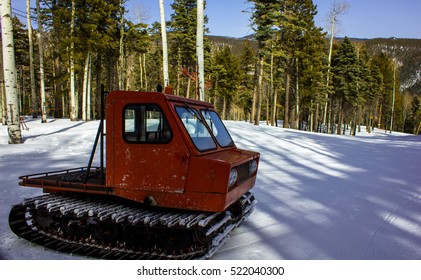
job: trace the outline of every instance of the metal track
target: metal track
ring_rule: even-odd
[[[256,202],[252,194],[248,193],[237,202],[241,209],[241,213],[234,213],[227,211],[220,213],[198,212],[156,208],[148,208],[137,205],[128,205],[115,202],[108,202],[97,198],[52,194],[32,198],[14,206],[9,215],[9,224],[12,231],[20,237],[40,245],[54,250],[96,258],[107,259],[202,259],[209,258],[229,239],[229,233],[243,221],[251,213]],[[175,248],[169,248],[157,242],[148,244],[136,245],[131,244],[123,237],[122,230],[128,228],[140,229],[159,237],[164,233],[164,238],[172,239],[172,235],[196,236],[194,241],[190,242],[185,246],[174,244]],[[116,237],[112,234],[98,239],[90,229],[105,224],[120,234]],[[72,229],[74,225],[77,230],[75,234]],[[79,230],[87,230],[80,235]],[[176,237],[173,242],[177,243],[179,241]],[[105,235],[108,231],[104,230]]]

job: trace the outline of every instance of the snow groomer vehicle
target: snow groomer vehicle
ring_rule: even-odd
[[[256,200],[250,191],[255,185],[260,153],[237,148],[212,104],[158,92],[116,91],[102,94],[102,117],[87,166],[70,169],[20,176],[20,186],[42,188],[45,194],[27,199],[12,207],[9,217],[9,227],[18,236],[51,249],[97,258],[110,259],[202,259],[211,257],[227,240],[230,232],[252,213]],[[100,154],[99,166],[92,166],[97,149]]]

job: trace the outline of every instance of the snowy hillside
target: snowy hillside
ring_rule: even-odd
[[[421,259],[421,137],[377,130],[370,135],[362,133],[356,137],[317,134],[264,126],[257,127],[247,123],[230,121],[225,123],[238,147],[258,151],[261,155],[258,177],[254,192],[258,201],[255,212],[241,227],[235,230],[231,238],[212,258],[220,259]],[[0,125],[0,259],[84,259],[84,257],[70,255],[47,250],[16,237],[9,229],[7,219],[11,206],[29,197],[41,194],[41,190],[18,186],[18,176],[34,173],[83,166],[87,165],[98,122],[72,122],[64,119],[50,120],[46,125],[27,119],[28,131],[23,131],[25,142],[21,145],[7,145],[7,127]]]

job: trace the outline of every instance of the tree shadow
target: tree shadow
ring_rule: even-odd
[[[288,259],[421,259],[421,186],[421,175],[418,170],[421,163],[421,143],[417,137],[386,135],[364,137],[360,138],[318,134],[270,127],[253,127],[251,130],[248,123],[227,122],[227,126],[239,148],[253,149],[261,153],[258,176],[254,192],[258,202],[255,212],[244,225],[253,233],[240,233],[232,238],[244,239],[244,244],[250,248],[261,247],[271,252],[271,258]],[[274,233],[273,229],[278,229],[279,233]]]

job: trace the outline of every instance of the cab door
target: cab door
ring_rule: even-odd
[[[113,133],[118,134],[112,137],[113,168],[113,185],[117,194],[121,196],[139,201],[143,200],[145,196],[158,192],[163,193],[183,193],[185,188],[188,165],[190,155],[174,124],[170,118],[170,113],[157,103],[131,103],[115,100],[114,109],[114,128]]]

